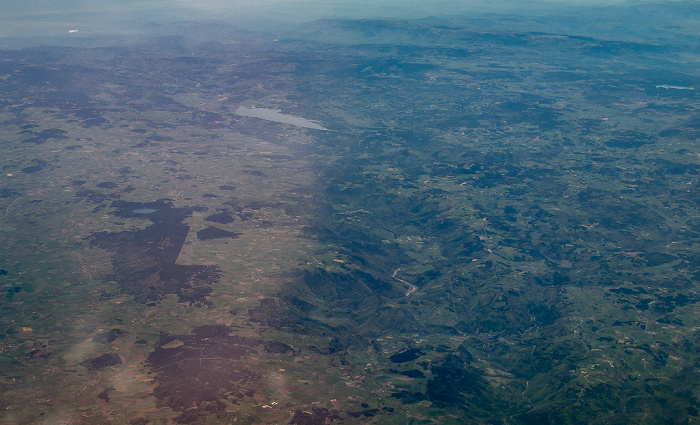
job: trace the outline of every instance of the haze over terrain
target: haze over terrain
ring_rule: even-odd
[[[642,31],[663,24],[668,12],[673,19],[678,17],[678,8],[667,12],[667,4],[686,4],[691,8],[697,3],[671,0],[653,2],[641,1],[593,0],[559,0],[524,2],[511,0],[481,1],[388,1],[380,2],[358,1],[346,2],[340,1],[270,0],[235,2],[216,0],[199,1],[194,4],[190,1],[132,0],[116,2],[108,0],[89,1],[77,0],[33,0],[24,2],[5,2],[0,8],[0,45],[23,46],[42,44],[59,44],[112,43],[119,39],[137,40],[144,36],[177,32],[168,26],[186,21],[218,20],[233,24],[239,29],[263,31],[280,36],[303,23],[326,18],[370,19],[381,18],[419,19],[429,17],[453,17],[489,19],[495,14],[515,17],[502,25],[515,25],[514,30],[575,30],[583,35],[610,34],[618,38],[628,37],[629,27],[641,26]],[[693,28],[692,19],[685,31],[700,33],[700,24]]]

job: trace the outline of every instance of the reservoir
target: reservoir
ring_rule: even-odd
[[[694,90],[694,87],[680,86],[664,84],[662,85],[656,85],[656,88],[670,89],[681,90]]]
[[[328,130],[314,121],[291,115],[283,114],[278,109],[252,108],[241,106],[234,112],[238,115],[248,117],[258,118],[270,121],[294,125],[300,127],[322,130]]]

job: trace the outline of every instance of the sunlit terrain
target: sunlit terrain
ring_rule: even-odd
[[[329,17],[282,28],[243,28],[234,22],[189,20],[146,26],[132,33],[91,35],[73,22],[62,22],[56,43],[11,39],[0,53],[0,418],[2,424],[592,424],[698,424],[700,399],[700,199],[699,6],[680,3],[545,13],[492,13],[416,18]]]

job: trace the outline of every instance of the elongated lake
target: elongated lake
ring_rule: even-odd
[[[329,130],[316,122],[292,115],[282,114],[280,110],[274,109],[256,108],[252,108],[241,106],[235,112],[237,115],[256,118],[293,125],[301,127],[322,130]]]

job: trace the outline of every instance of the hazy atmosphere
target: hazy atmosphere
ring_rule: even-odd
[[[95,43],[115,42],[115,38],[139,37],[156,31],[155,24],[214,19],[233,24],[240,29],[262,30],[279,34],[289,30],[299,24],[325,18],[349,18],[353,19],[384,18],[418,19],[428,17],[472,17],[496,13],[529,18],[552,16],[571,18],[582,31],[596,30],[601,14],[613,20],[635,19],[640,6],[650,6],[654,9],[665,4],[690,4],[671,0],[659,2],[603,0],[560,0],[524,2],[507,0],[483,1],[425,1],[344,2],[340,1],[270,0],[231,2],[212,0],[193,2],[185,0],[168,1],[154,0],[127,0],[119,2],[108,0],[85,1],[81,0],[32,0],[3,4],[1,11],[0,43],[9,45],[54,44],[75,44],[89,40]],[[542,26],[541,18],[536,22],[517,22],[511,19],[510,24]],[[167,32],[167,28],[156,29]]]

